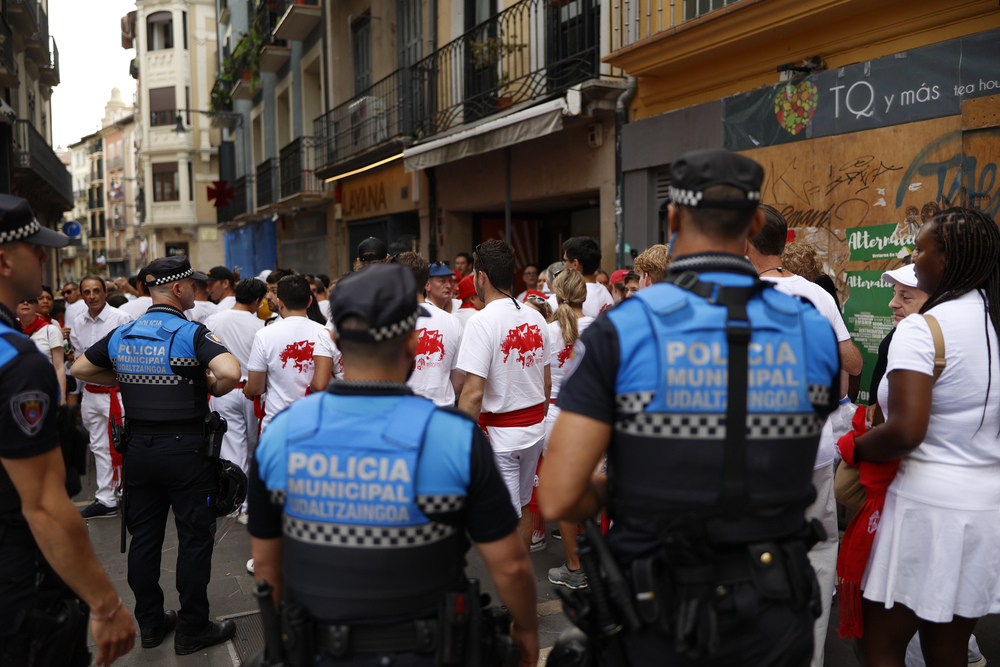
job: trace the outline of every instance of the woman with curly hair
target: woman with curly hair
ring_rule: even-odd
[[[863,533],[875,533],[859,588],[863,591],[861,650],[867,667],[903,667],[906,645],[918,631],[927,665],[966,665],[969,637],[979,617],[1000,612],[1000,348],[997,334],[1000,329],[1000,229],[987,215],[971,209],[953,208],[940,213],[923,226],[916,237],[913,258],[919,288],[930,295],[918,314],[911,314],[899,323],[889,350],[886,376],[879,388],[879,404],[887,406],[886,422],[862,435],[846,435],[840,443],[845,462],[861,465],[861,477],[872,503],[873,493],[885,493],[880,512],[871,513]],[[922,315],[933,316],[943,335],[946,366],[934,381],[935,345],[931,325]],[[840,567],[851,554],[846,534]],[[849,602],[850,590],[840,604]]]

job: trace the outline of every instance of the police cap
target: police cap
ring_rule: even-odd
[[[163,285],[186,278],[204,281],[209,280],[207,275],[194,271],[187,257],[183,255],[155,259],[145,267],[142,279],[146,287]]]
[[[0,244],[15,242],[19,241],[45,247],[59,248],[67,246],[69,241],[68,237],[55,231],[42,226],[35,217],[27,201],[19,197],[4,194],[0,194]]]
[[[742,155],[719,149],[688,152],[672,163],[670,170],[671,184],[669,188],[670,199],[675,205],[697,208],[756,208],[760,202],[764,170],[760,164]],[[744,197],[733,199],[706,199],[703,194],[707,188],[726,184],[742,190]]]
[[[360,243],[358,249],[358,259],[365,261],[377,261],[385,259],[388,255],[388,249],[386,243],[375,237],[369,237]]]
[[[331,320],[339,337],[360,342],[382,342],[410,332],[414,327],[419,316],[425,316],[429,313],[416,302],[417,285],[411,269],[404,265],[379,263],[369,265],[339,281],[330,298]],[[368,330],[341,330],[339,326],[344,319],[352,315],[364,319],[368,324]]]

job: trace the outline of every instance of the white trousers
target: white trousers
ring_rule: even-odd
[[[249,462],[257,442],[258,421],[254,413],[254,402],[245,398],[241,389],[235,389],[222,397],[211,397],[209,404],[211,410],[219,413],[227,422],[227,431],[224,436],[221,451],[221,458],[228,460],[240,467],[244,473],[248,473]],[[242,510],[246,509],[245,502]]]
[[[818,519],[826,532],[826,540],[817,543],[808,553],[808,557],[817,577],[821,594],[822,610],[821,615],[814,621],[814,649],[811,667],[822,667],[824,663],[824,653],[832,601],[836,580],[836,569],[839,541],[839,537],[834,490],[834,479],[835,463],[813,471],[813,484],[817,492],[816,500],[806,510],[806,520]]]
[[[113,476],[108,422],[111,410],[111,399],[109,394],[97,394],[82,390],[81,413],[82,420],[90,435],[90,449],[94,456],[97,487],[95,495],[96,500],[109,507],[117,507],[117,502],[113,486]]]

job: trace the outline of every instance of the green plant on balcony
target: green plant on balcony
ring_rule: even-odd
[[[499,37],[488,36],[483,39],[470,41],[470,61],[477,70],[483,70],[498,65],[503,57],[518,53],[529,45],[522,43],[505,42]]]

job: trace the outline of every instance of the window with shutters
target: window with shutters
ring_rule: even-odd
[[[175,99],[175,88],[172,86],[160,88],[149,89],[150,126],[159,126],[172,125],[175,121],[176,102]]]
[[[371,20],[370,13],[366,13],[353,22],[351,28],[352,40],[354,79],[354,94],[358,95],[372,86],[372,45]]]

